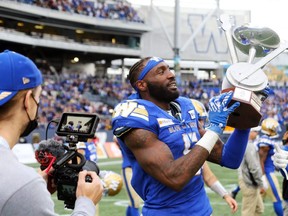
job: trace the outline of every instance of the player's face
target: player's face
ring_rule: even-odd
[[[170,102],[174,100],[179,97],[179,91],[176,84],[175,75],[171,70],[170,72],[169,66],[164,62],[163,62],[159,64],[148,73],[147,80],[146,79],[148,89],[151,97],[155,98],[159,101],[168,102]]]

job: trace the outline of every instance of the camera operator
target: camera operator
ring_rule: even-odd
[[[30,59],[20,54],[6,50],[0,54],[0,71],[1,75],[0,84],[0,166],[1,170],[0,179],[1,190],[0,209],[0,215],[55,215],[54,210],[54,204],[47,189],[48,187],[50,192],[56,191],[48,180],[49,173],[41,172],[42,178],[34,169],[21,164],[11,150],[16,144],[20,137],[25,137],[37,127],[37,115],[41,91],[42,77],[41,73]],[[95,215],[95,205],[101,200],[103,188],[99,178],[94,171],[81,171],[79,174],[76,195],[77,199],[75,204],[75,208],[72,215]],[[85,178],[88,174],[92,177],[92,182],[85,182]]]

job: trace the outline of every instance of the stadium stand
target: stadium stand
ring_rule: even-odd
[[[64,12],[80,14],[92,17],[101,18],[103,19],[122,20],[134,22],[144,23],[144,20],[139,17],[138,13],[128,2],[120,0],[114,1],[93,1],[75,0],[71,1],[67,0],[62,0],[58,1],[54,0],[18,0],[16,1],[45,8],[49,8],[53,10],[63,11]]]

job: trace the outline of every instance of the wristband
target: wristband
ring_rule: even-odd
[[[224,196],[228,194],[228,193],[221,183],[219,181],[215,181],[217,182],[213,183],[210,187],[212,191],[213,191],[219,195],[223,198],[224,198]]]
[[[207,130],[205,134],[204,133],[203,137],[195,144],[198,145],[204,148],[210,153],[217,141],[219,137],[217,133],[213,131],[209,130]]]

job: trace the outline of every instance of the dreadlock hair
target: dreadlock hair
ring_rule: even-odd
[[[142,71],[144,67],[145,67],[144,62],[148,61],[151,57],[147,57],[142,59],[137,62],[130,68],[129,73],[127,77],[128,80],[129,78],[130,84],[133,86],[131,87],[135,87],[135,84],[138,79],[139,76],[141,71]]]

